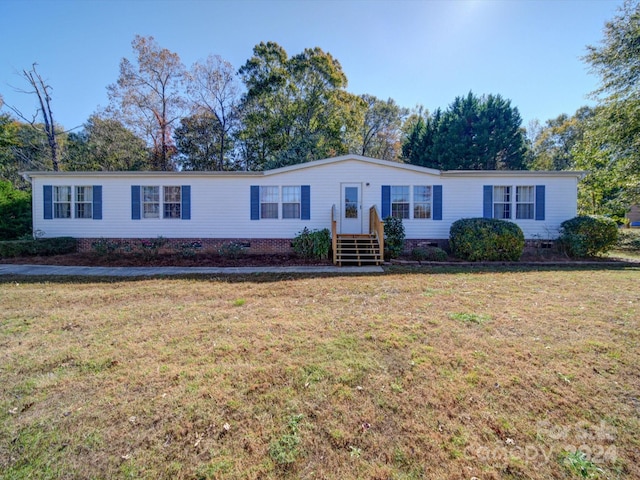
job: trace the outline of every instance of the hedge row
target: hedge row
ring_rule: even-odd
[[[77,252],[77,239],[70,237],[58,237],[54,238],[47,238],[31,240],[0,241],[0,258],[16,257],[23,256],[45,256],[72,253]]]

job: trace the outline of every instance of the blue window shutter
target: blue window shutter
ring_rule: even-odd
[[[260,220],[260,187],[254,185],[250,187],[250,220]]]
[[[131,216],[132,220],[141,220],[141,189],[139,185],[131,185]]]
[[[44,185],[43,188],[44,212],[44,219],[53,219],[53,193],[52,195],[53,190],[51,185]]]
[[[434,185],[433,188],[433,220],[442,220],[442,185]]]
[[[535,220],[540,221],[545,221],[545,185],[536,185],[535,202]]]
[[[92,218],[95,220],[102,220],[102,185],[94,185],[93,188],[93,195]]]
[[[391,203],[390,186],[386,185],[382,185],[382,197],[381,202],[382,208],[381,215],[383,220],[391,215]]]
[[[301,185],[301,220],[310,220],[310,185]]]
[[[181,218],[184,220],[191,220],[191,188],[188,184],[181,187],[181,196],[182,200],[181,213]]]
[[[483,188],[483,218],[493,218],[493,185],[485,185]]]

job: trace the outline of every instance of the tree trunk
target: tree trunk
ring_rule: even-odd
[[[60,167],[58,157],[58,145],[57,138],[51,105],[51,98],[49,94],[50,87],[44,81],[41,76],[36,70],[36,64],[34,63],[30,71],[23,70],[23,75],[32,87],[34,92],[29,92],[37,95],[40,106],[39,111],[41,112],[44,126],[44,132],[46,135],[51,154],[51,158],[54,171],[59,171]],[[35,128],[35,116],[29,123]],[[21,118],[26,119],[23,115],[17,112]]]

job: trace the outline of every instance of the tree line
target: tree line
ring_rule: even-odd
[[[357,95],[347,91],[347,77],[337,59],[317,46],[291,56],[274,41],[255,45],[251,57],[238,69],[216,54],[187,68],[176,53],[158,45],[153,37],[136,36],[132,42],[132,56],[121,60],[116,81],[107,87],[110,104],[87,119],[81,130],[68,132],[52,118],[51,89],[35,66],[22,72],[28,92],[38,99],[37,114],[30,116],[6,107],[0,117],[0,177],[23,189],[27,187],[17,172],[28,170],[261,170],[351,153],[445,170],[466,169],[531,169],[548,170],[581,169],[589,172],[580,187],[579,200],[581,212],[621,216],[629,205],[639,200],[640,97],[638,87],[640,64],[640,7],[637,1],[628,0],[605,26],[603,42],[598,46],[588,46],[584,60],[601,80],[594,107],[582,107],[572,115],[563,114],[542,124],[534,121],[525,129],[517,107],[499,94],[475,95],[472,91],[455,98],[447,107],[430,112],[419,106],[411,110],[400,106],[392,99],[383,100],[368,94]]]

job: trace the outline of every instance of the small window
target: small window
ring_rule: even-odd
[[[414,219],[431,219],[432,195],[432,191],[431,186],[414,186],[413,195],[414,193]]]
[[[511,219],[511,186],[494,186],[493,195],[493,218],[500,219]]]
[[[168,219],[181,219],[181,186],[165,186],[164,189],[163,218]]]
[[[262,186],[260,189],[260,218],[265,219],[278,219],[279,195],[279,187],[275,186]]]
[[[345,186],[344,189],[344,217],[348,219],[359,219],[359,187]]]
[[[71,218],[71,186],[55,186],[54,189],[53,203],[54,211],[54,218]]]
[[[301,195],[301,187],[297,186],[286,186],[282,188],[282,219],[300,219]]]
[[[143,218],[159,218],[160,203],[159,190],[159,186],[143,186],[142,189],[143,214]]]
[[[93,203],[93,187],[89,186],[76,186],[75,189],[75,218],[87,218],[89,219],[93,217],[92,207]]]
[[[532,186],[516,186],[516,219],[534,219],[535,209],[535,188]]]
[[[409,186],[391,186],[391,216],[403,219],[409,219],[410,213]]]

